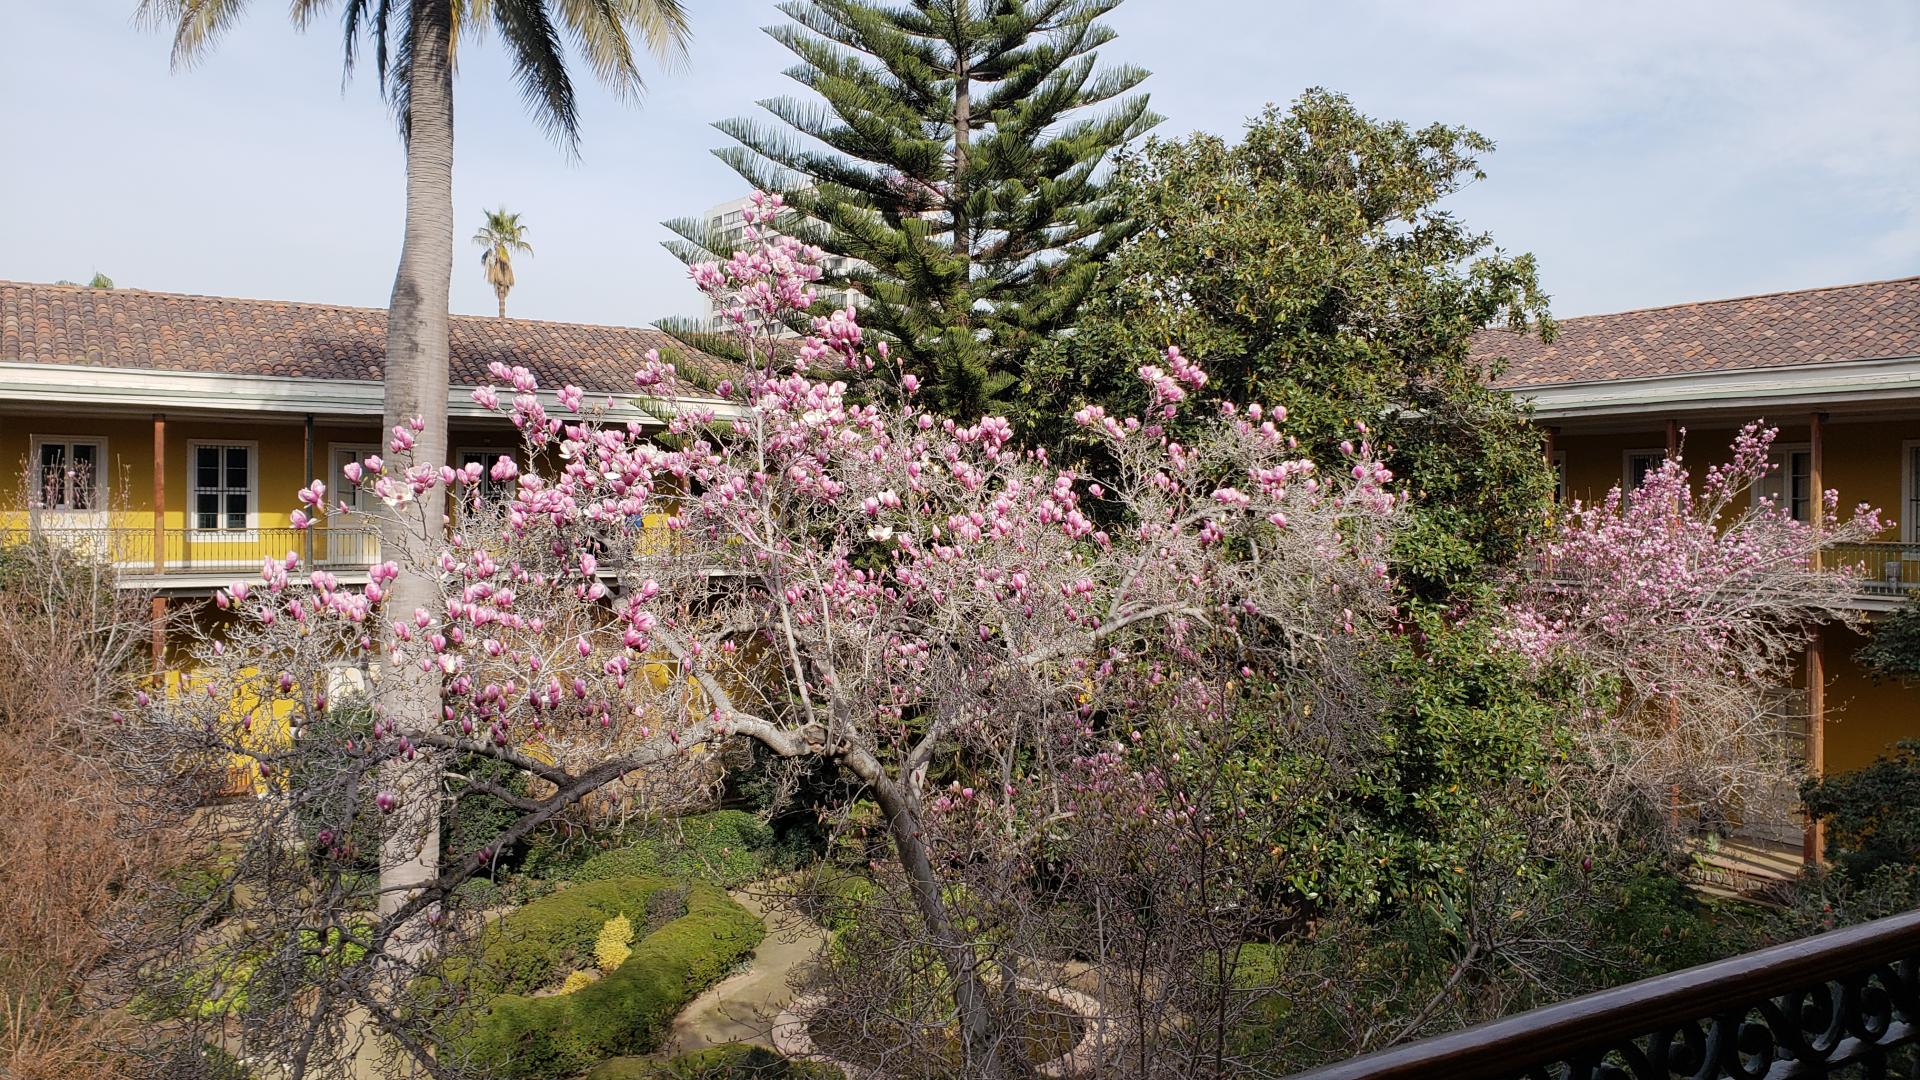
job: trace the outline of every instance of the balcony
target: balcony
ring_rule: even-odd
[[[1861,590],[1870,597],[1900,599],[1920,592],[1920,543],[1876,543],[1837,545],[1830,549],[1826,557],[1830,565],[1860,565],[1865,572]]]
[[[0,546],[12,545],[36,537],[81,552],[103,556],[113,561],[125,588],[191,588],[224,585],[236,575],[252,576],[266,559],[284,559],[290,552],[299,556],[304,566],[349,574],[365,571],[376,559],[380,548],[375,529],[316,526],[303,531],[285,527],[262,527],[246,530],[154,529],[150,527],[106,527],[0,528]]]
[[[1603,1080],[1697,1080],[1915,1076],[1914,1042],[1920,1038],[1920,911],[1827,933],[1605,991],[1299,1074],[1293,1080]]]

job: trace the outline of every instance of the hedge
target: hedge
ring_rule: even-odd
[[[717,888],[699,883],[686,887],[685,912],[634,943],[631,956],[612,973],[569,995],[532,998],[525,994],[559,980],[553,962],[568,948],[590,957],[592,944],[604,920],[620,913],[608,910],[607,903],[655,896],[672,887],[664,880],[641,878],[580,885],[530,905],[506,919],[503,933],[484,950],[482,977],[473,981],[476,990],[499,978],[502,991],[492,998],[471,1028],[450,1040],[455,1056],[496,1080],[546,1080],[573,1075],[610,1057],[644,1053],[658,1046],[673,1018],[685,1004],[751,952],[765,934],[760,920]],[[520,930],[548,946],[517,946]]]
[[[769,860],[775,837],[771,829],[757,816],[738,810],[725,810],[686,817],[658,827],[662,835],[645,837],[630,845],[593,855],[566,876],[578,882],[642,875],[655,875],[704,881],[724,887],[735,887],[765,878],[769,873]]]
[[[463,984],[468,994],[484,999],[503,993],[530,993],[564,979],[573,970],[595,966],[594,946],[606,921],[624,914],[634,922],[639,937],[686,913],[686,888],[660,877],[634,877],[587,884],[566,889],[520,907],[485,932],[477,965],[470,968],[466,958],[450,958],[443,970],[446,981]]]
[[[665,1061],[628,1057],[611,1059],[590,1071],[582,1080],[843,1080],[839,1071],[821,1063],[792,1061],[767,1048],[742,1044],[730,1044],[693,1052]]]

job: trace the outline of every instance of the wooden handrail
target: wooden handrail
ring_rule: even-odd
[[[1920,910],[1830,932],[1630,984],[1297,1074],[1293,1080],[1408,1080],[1443,1077],[1452,1080],[1509,1080],[1522,1077],[1589,1076],[1607,1055],[1631,1048],[1617,1063],[1619,1076],[1742,1076],[1735,1071],[1705,1071],[1707,1059],[1681,1073],[1651,1059],[1662,1052],[1643,1039],[1669,1046],[1695,1032],[1700,1054],[1739,1054],[1744,1046],[1764,1044],[1790,1064],[1782,1073],[1757,1072],[1749,1075],[1820,1076],[1827,1068],[1916,1039],[1916,995],[1920,995]],[[1829,992],[1827,1017],[1820,1031],[1805,1030],[1806,1009],[1823,992]],[[1786,997],[1806,998],[1792,1008],[1756,1009]],[[1883,1004],[1886,1018],[1851,1015]],[[1883,997],[1858,992],[1870,978]],[[1764,1026],[1768,1040],[1746,1032],[1752,1025]]]

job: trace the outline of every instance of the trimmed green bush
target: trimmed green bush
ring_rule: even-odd
[[[605,1062],[588,1073],[583,1080],[841,1080],[839,1072],[824,1064],[788,1060],[769,1048],[740,1044],[728,1044],[685,1054],[668,1061],[631,1057],[616,1058]]]
[[[641,878],[583,884],[532,904],[504,920],[499,937],[486,947],[473,989],[491,983],[500,987],[471,1028],[451,1041],[455,1058],[498,1080],[543,1080],[573,1075],[612,1056],[646,1053],[658,1046],[674,1015],[692,998],[750,953],[766,933],[759,919],[716,887],[697,883],[686,887],[685,912],[634,943],[631,956],[613,972],[567,996],[529,997],[530,992],[555,982],[583,962],[609,913],[605,904],[648,898],[671,886],[660,879]]]
[[[776,840],[771,829],[754,814],[733,810],[723,810],[684,818],[662,825],[657,832],[630,845],[591,856],[568,876],[575,881],[592,881],[640,875],[658,875],[702,881],[731,888],[767,877]]]
[[[623,914],[636,923],[636,936],[657,929],[686,912],[686,889],[660,877],[630,877],[575,886],[525,905],[488,930],[482,943],[477,965],[470,968],[466,958],[453,958],[443,968],[447,981],[464,984],[468,993],[481,999],[504,993],[530,993],[558,982],[574,970],[595,966],[594,947],[604,923]]]

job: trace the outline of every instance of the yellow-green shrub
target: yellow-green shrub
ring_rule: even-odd
[[[601,972],[612,972],[628,959],[631,953],[630,944],[634,937],[634,927],[624,913],[607,921],[602,927],[594,948],[595,959]]]

